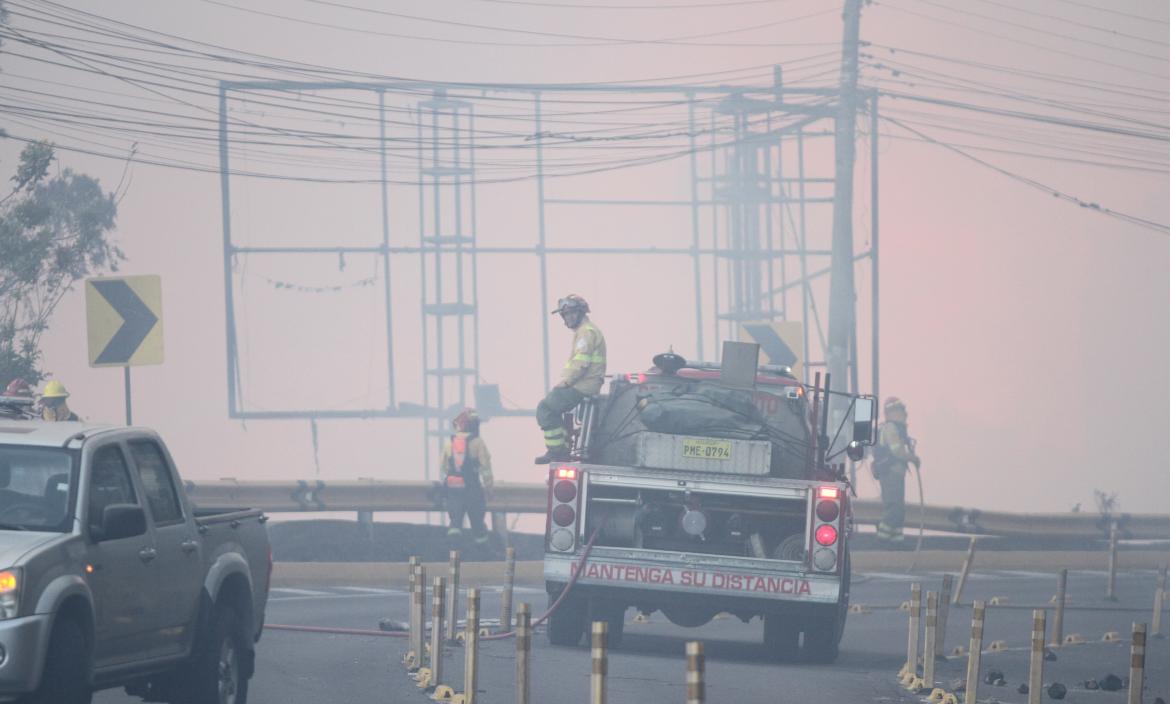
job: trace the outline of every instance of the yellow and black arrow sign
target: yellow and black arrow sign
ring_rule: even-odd
[[[90,365],[96,367],[162,364],[164,358],[161,289],[160,276],[143,276],[95,278],[86,280],[87,333]]]

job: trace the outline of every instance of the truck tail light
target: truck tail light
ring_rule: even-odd
[[[811,516],[812,543],[809,551],[813,569],[822,572],[836,572],[839,566],[839,551],[836,546],[840,539],[840,529],[844,497],[840,486],[816,486],[811,498],[812,518]]]
[[[562,465],[551,468],[549,480],[550,485],[549,494],[548,520],[546,531],[548,545],[551,550],[559,552],[570,552],[576,547],[580,509],[580,483],[581,475],[577,467]]]

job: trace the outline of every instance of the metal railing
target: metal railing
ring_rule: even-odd
[[[186,482],[187,494],[197,505],[209,507],[248,507],[270,512],[422,512],[443,510],[443,487],[440,483],[421,481],[345,480],[337,481],[247,481],[223,479],[216,481]],[[1170,514],[1015,513],[933,505],[926,505],[924,512],[924,528],[930,531],[975,535],[1107,539],[1114,528],[1121,539],[1170,540]],[[488,510],[497,513],[546,513],[548,502],[546,485],[498,483],[488,498]],[[881,502],[861,499],[853,501],[855,522],[873,526],[881,516]],[[919,522],[918,507],[907,506],[907,526],[912,526]]]

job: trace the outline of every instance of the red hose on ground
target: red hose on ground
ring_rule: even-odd
[[[353,629],[277,624],[265,624],[264,628],[268,630],[343,635],[387,637],[407,637],[410,633],[398,631],[388,631],[361,629]],[[533,628],[545,622],[559,607],[565,599],[577,581],[591,552],[595,542],[601,531],[600,525],[586,544],[582,555],[565,588],[547,611],[530,624]],[[515,630],[507,632],[481,637],[480,640],[500,640],[515,636]]]
[[[300,632],[345,635],[388,637],[407,637],[409,633],[398,631],[388,631],[361,629],[351,629],[278,624],[265,624],[264,629],[269,630],[274,630]]]

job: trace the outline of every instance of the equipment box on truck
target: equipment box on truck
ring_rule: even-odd
[[[829,662],[836,658],[849,604],[851,508],[843,464],[831,463],[841,453],[856,459],[875,434],[873,398],[837,395],[842,416],[851,420],[849,438],[832,438],[825,432],[829,394],[800,384],[787,368],[753,365],[746,382],[728,383],[728,372],[712,365],[689,365],[675,354],[657,356],[651,371],[615,378],[607,392],[579,407],[572,424],[574,461],[551,465],[544,573],[553,609],[547,633],[554,644],[575,645],[593,620],[608,621],[611,642],[621,642],[625,611],[631,607],[648,614],[659,610],[678,626],[699,627],[724,611],[745,620],[763,617],[765,646],[777,658],[792,658],[801,651],[810,661]]]

